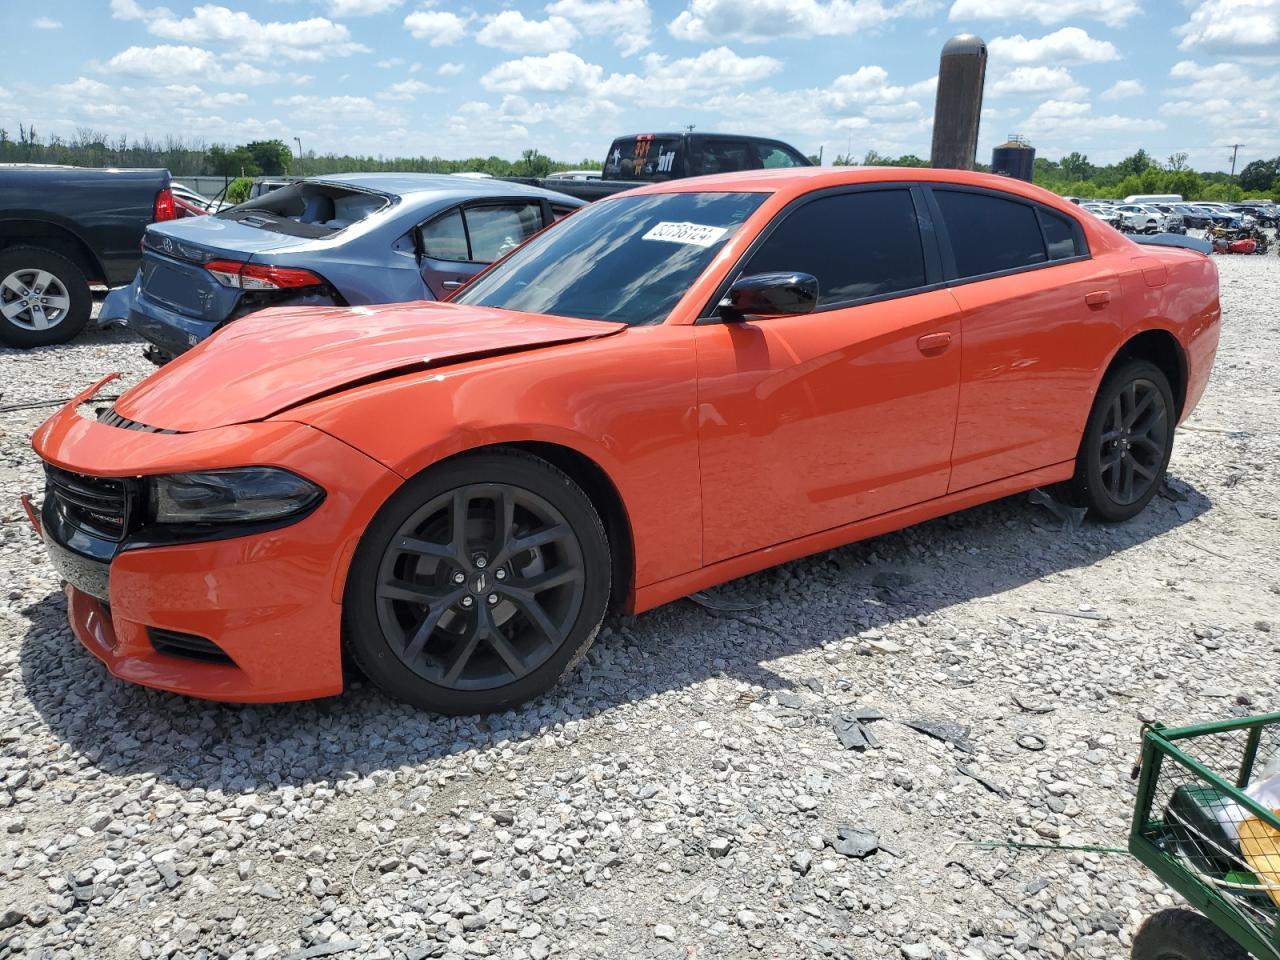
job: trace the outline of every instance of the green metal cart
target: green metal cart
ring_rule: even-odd
[[[1268,843],[1280,835],[1280,818],[1244,794],[1256,769],[1280,752],[1280,713],[1172,729],[1156,724],[1144,730],[1136,806],[1128,849],[1199,912],[1170,909],[1148,919],[1133,940],[1133,960],[1236,960],[1250,956],[1262,960],[1280,960],[1280,872],[1254,870],[1241,849],[1240,836]],[[1269,868],[1280,862],[1262,860]]]

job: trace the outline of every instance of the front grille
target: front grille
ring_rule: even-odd
[[[46,493],[60,508],[69,523],[87,533],[101,538],[118,542],[124,538],[128,528],[129,500],[126,481],[122,479],[88,476],[64,470],[46,463]]]
[[[114,406],[102,409],[97,418],[102,424],[128,430],[157,434],[174,434],[178,431],[155,427],[126,418],[120,415],[115,411]]]
[[[159,653],[210,662],[233,664],[232,659],[212,641],[200,636],[152,627],[147,627],[148,635],[153,648]]]

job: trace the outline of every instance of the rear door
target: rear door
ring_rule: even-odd
[[[493,201],[486,200],[460,205],[434,217],[419,228],[420,265],[424,282],[437,299],[444,299],[482,270],[533,235],[554,219],[554,215],[541,200],[529,198],[512,198]]]
[[[949,493],[1075,459],[1097,377],[1119,334],[1120,279],[1102,261],[1091,259],[1082,230],[1072,217],[1009,194],[976,188],[936,187],[932,191],[945,271],[951,280],[951,292],[963,313],[963,371]]]

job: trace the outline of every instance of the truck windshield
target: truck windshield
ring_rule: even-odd
[[[760,193],[713,193],[707,192],[621,197],[587,206],[523,246],[460,293],[455,302],[524,312],[624,322],[630,325],[660,324],[708,264],[768,195]]]

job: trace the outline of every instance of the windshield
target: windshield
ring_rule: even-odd
[[[768,195],[759,193],[676,193],[616,198],[587,206],[531,241],[461,292],[455,302],[524,312],[624,322],[630,325],[660,324],[710,262]]]

